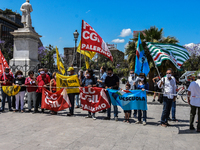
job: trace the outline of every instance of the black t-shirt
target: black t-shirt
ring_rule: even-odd
[[[23,76],[21,79],[17,78],[14,79],[14,84],[16,84],[20,85],[25,84],[25,78]],[[22,86],[20,90],[21,91],[26,91],[26,87]]]
[[[108,76],[106,77],[105,82],[105,86],[110,87],[118,85],[117,84],[118,81],[119,83],[119,79],[117,75],[113,74],[113,76],[112,77]],[[118,89],[118,87],[114,87],[116,88],[112,88],[114,89]]]

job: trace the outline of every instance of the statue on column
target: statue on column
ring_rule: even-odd
[[[26,0],[26,2],[22,4],[22,5],[20,9],[22,12],[22,16],[21,21],[24,25],[24,28],[28,28],[32,27],[32,24],[31,17],[30,13],[33,11],[32,6],[29,2],[29,0]]]

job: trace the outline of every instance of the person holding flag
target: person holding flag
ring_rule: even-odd
[[[12,74],[11,76],[10,72],[9,74],[10,70],[7,66],[7,68],[5,68],[5,72],[0,76],[0,83],[2,88],[2,85],[3,86],[12,86],[12,85],[14,78]],[[5,107],[5,99],[7,98],[8,103],[9,107],[9,111],[13,111],[11,107],[11,96],[9,96],[5,93],[4,93],[3,89],[1,88],[2,97],[2,106],[0,111],[3,112]]]
[[[145,75],[146,76],[147,76],[150,70],[148,62],[146,57],[145,52],[143,48],[142,43],[140,38],[140,34],[139,32],[138,39],[138,40],[136,52],[135,68],[135,72],[138,76],[140,73],[144,73]]]

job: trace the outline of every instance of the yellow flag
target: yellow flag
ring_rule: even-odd
[[[89,69],[89,62],[88,58],[84,55],[85,62],[86,66],[86,69]]]
[[[16,86],[2,86],[3,92],[7,94],[9,96],[13,96],[19,93],[19,92],[21,88],[22,87],[18,86],[14,85]]]
[[[81,51],[81,54],[85,55],[91,59],[93,58],[96,53],[96,52],[89,51],[81,50],[81,40],[77,48],[77,52],[80,53]]]
[[[57,47],[56,47],[57,61],[57,66],[59,71],[64,75],[65,73],[65,69],[60,57]]]
[[[56,76],[56,81],[57,91],[64,87],[70,87],[68,90],[67,88],[67,92],[68,94],[73,93],[79,93],[79,89],[80,85],[79,80],[77,75],[67,76],[62,75],[57,73]]]

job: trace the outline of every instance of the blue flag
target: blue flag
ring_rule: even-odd
[[[146,91],[138,90],[131,90],[129,91],[125,90],[123,91],[119,90],[107,89],[109,94],[110,100],[111,98],[112,105],[117,106],[117,105],[121,107],[124,110],[147,110],[147,100]]]
[[[139,32],[138,39],[138,40],[136,52],[135,68],[135,72],[138,76],[140,73],[143,73],[147,76],[150,70],[148,62],[146,57],[145,52],[143,48],[142,43],[140,38],[140,34]]]

